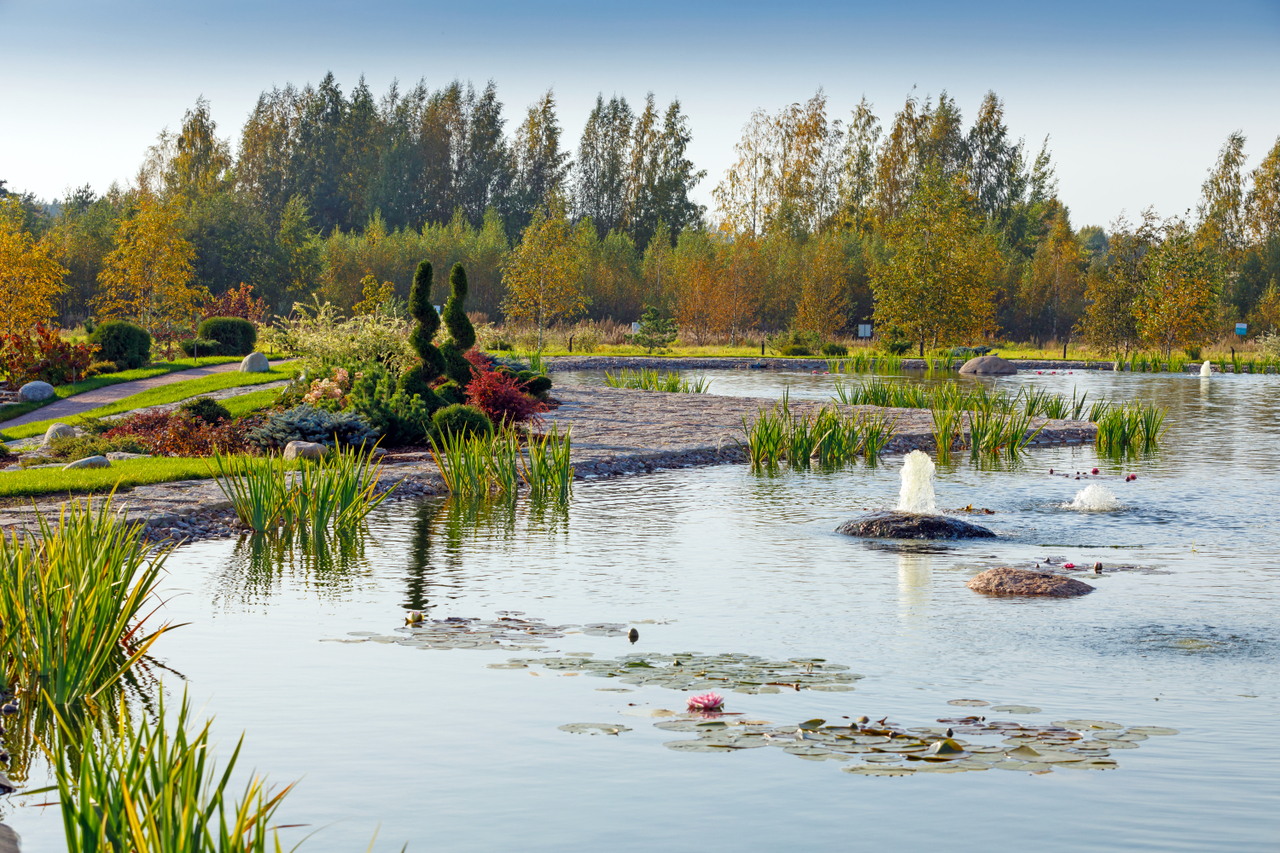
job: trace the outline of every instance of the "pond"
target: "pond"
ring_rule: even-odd
[[[1120,462],[1098,459],[1091,447],[1035,449],[1019,463],[980,467],[962,459],[936,472],[939,507],[981,506],[1000,539],[903,549],[836,535],[837,523],[897,501],[899,460],[823,472],[753,474],[742,465],[579,483],[568,509],[432,501],[383,507],[358,545],[322,560],[228,540],[181,547],[169,562],[167,618],[187,623],[156,646],[169,696],[187,692],[214,724],[224,759],[244,731],[243,760],[281,783],[301,779],[280,813],[289,844],[318,829],[301,850],[361,850],[378,832],[377,850],[549,850],[862,849],[873,850],[1274,850],[1280,829],[1276,702],[1280,691],[1280,629],[1276,616],[1280,524],[1280,378],[1024,374],[995,382],[1168,405],[1170,432],[1157,456]],[[726,710],[780,726],[865,715],[912,728],[973,714],[1040,725],[1077,719],[1176,729],[1178,735],[1139,737],[1109,753],[1117,768],[1099,771],[920,773],[900,778],[845,774],[842,760],[804,760],[779,748],[690,752],[663,746],[695,735],[655,727],[654,709],[682,710],[690,692],[594,677],[586,666],[490,668],[516,658],[560,658],[577,652],[608,660],[627,655],[738,654],[780,661],[815,659],[848,667],[850,689],[726,693]],[[399,644],[407,610],[492,621],[506,612],[564,627],[540,649],[424,648]],[[1108,567],[1091,595],[1071,600],[989,599],[967,590],[964,581],[986,566],[1032,564],[1047,559]],[[833,377],[726,370],[709,374],[715,394],[827,399]],[[6,805],[6,816],[32,850],[64,849],[59,814],[42,795]],[[1110,488],[1122,506],[1112,512],[1084,512],[1067,506],[1091,482]],[[615,726],[616,736],[561,731],[575,722]],[[609,623],[639,630],[635,645]],[[1031,706],[1017,713],[991,710],[1004,704]],[[581,373],[558,381],[599,381]]]

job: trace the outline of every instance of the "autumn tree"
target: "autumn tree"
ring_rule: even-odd
[[[1246,225],[1253,240],[1259,243],[1280,237],[1280,136],[1275,144],[1250,176],[1252,185],[1246,196]]]
[[[1055,203],[1055,213],[1050,232],[1038,245],[1031,261],[1024,267],[1019,295],[1020,308],[1027,318],[1027,331],[1040,340],[1057,340],[1060,332],[1068,334],[1082,312],[1085,286],[1084,264],[1081,247],[1070,226],[1066,209]]]
[[[520,242],[508,255],[503,270],[503,281],[507,290],[504,308],[507,318],[514,322],[532,322],[538,330],[538,348],[542,347],[544,330],[560,319],[572,318],[586,309],[586,299],[580,287],[581,263],[573,229],[566,218],[563,203],[553,198],[549,214],[540,208],[536,211]]]
[[[1088,274],[1085,293],[1085,312],[1078,324],[1078,330],[1092,346],[1106,352],[1126,355],[1142,341],[1134,305],[1146,284],[1146,261],[1159,239],[1160,220],[1151,208],[1142,213],[1142,222],[1136,225],[1122,217],[1112,224],[1104,263],[1092,265]]]
[[[28,232],[22,230],[22,212],[17,198],[0,199],[0,334],[26,333],[36,323],[47,323],[55,316],[57,300],[64,287],[63,281],[67,271],[53,256],[53,244],[47,240],[35,241]]]
[[[193,267],[194,249],[181,235],[178,208],[144,195],[134,216],[121,224],[115,235],[112,251],[106,256],[99,280],[102,292],[93,303],[99,319],[133,319],[154,335],[162,335],[172,330],[189,327],[209,293],[203,288],[193,284]]]
[[[795,276],[800,279],[799,295],[793,328],[816,333],[823,339],[830,339],[847,324],[846,282],[847,265],[842,251],[834,236],[829,232],[810,239],[805,245],[800,262],[795,269]]]
[[[897,326],[918,343],[921,356],[927,345],[975,341],[994,329],[994,291],[990,281],[1001,258],[993,236],[983,230],[981,222],[969,211],[970,199],[959,176],[949,179],[936,175],[926,178],[906,204],[903,213],[886,228],[887,259],[874,261],[871,272],[871,285],[875,295],[875,321],[882,327]]]
[[[1198,244],[1192,231],[1184,221],[1174,218],[1165,222],[1161,228],[1161,240],[1144,259],[1145,282],[1135,297],[1134,312],[1143,340],[1160,349],[1167,359],[1172,349],[1209,343],[1217,335],[1218,301],[1221,290],[1221,263],[1212,248]]]

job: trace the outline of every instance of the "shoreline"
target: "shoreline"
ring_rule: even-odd
[[[660,470],[746,463],[746,453],[738,444],[744,423],[762,408],[772,408],[775,399],[658,392],[566,385],[553,391],[561,404],[545,422],[573,428],[572,456],[576,480],[609,479]],[[204,479],[146,485],[115,495],[116,510],[129,522],[146,522],[151,541],[180,543],[239,536],[245,532],[215,481]],[[418,499],[448,494],[434,462],[419,453],[418,457],[384,464],[380,485],[399,484],[389,501]],[[871,414],[883,412],[897,423],[895,431],[882,456],[896,456],[915,450],[936,451],[929,410],[862,407],[840,407],[849,413]],[[1037,419],[1032,424],[1045,427],[1028,447],[1083,445],[1093,440],[1097,429],[1091,422]],[[66,497],[0,508],[0,528],[7,533],[32,528],[36,511],[55,519]],[[824,403],[792,400],[791,412],[800,414],[818,410]],[[72,499],[102,501],[103,495],[76,495]]]
[[[683,370],[734,369],[774,370],[827,373],[830,361],[847,361],[851,359],[760,357],[697,357],[628,355],[624,356],[594,355],[545,356],[548,373],[589,370],[630,369]],[[1100,371],[1132,373],[1126,365],[1120,371],[1116,371],[1114,361],[1008,359],[1020,371]],[[924,359],[904,356],[898,363],[898,370],[928,371],[928,362]],[[1187,374],[1198,373],[1202,362],[1188,362],[1182,371],[1155,371]],[[1213,373],[1222,372],[1214,365]],[[1227,370],[1228,374],[1234,375],[1234,370]],[[1140,371],[1136,375],[1147,375]]]

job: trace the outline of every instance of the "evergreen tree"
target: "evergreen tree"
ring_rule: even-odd
[[[462,263],[456,263],[450,272],[450,294],[443,307],[442,317],[451,339],[440,346],[439,351],[444,361],[444,374],[460,388],[465,388],[471,380],[471,366],[464,354],[475,346],[476,337],[474,329],[465,311],[468,287],[466,274]]]
[[[444,371],[445,363],[443,356],[432,342],[439,327],[441,319],[430,302],[432,278],[432,267],[429,262],[423,261],[418,265],[410,292],[409,305],[410,314],[418,322],[410,335],[410,343],[418,353],[421,363],[409,369],[399,380],[398,390],[408,397],[419,396],[430,411],[439,408],[442,403],[431,387]]]

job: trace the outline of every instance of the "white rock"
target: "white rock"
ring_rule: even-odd
[[[254,352],[244,357],[239,368],[239,372],[254,373],[264,373],[270,371],[270,365],[265,355],[260,352]]]
[[[284,460],[309,459],[319,459],[327,455],[328,449],[324,444],[300,441],[290,441],[284,449]]]
[[[40,381],[33,381],[21,386],[18,392],[20,399],[24,402],[37,402],[42,401],[54,396],[54,389],[52,385],[46,382]]]
[[[105,468],[111,467],[111,462],[104,456],[99,455],[84,458],[75,461],[65,466],[62,470],[94,469]]]
[[[134,453],[119,451],[111,451],[106,454],[106,458],[113,462],[141,458],[150,458],[150,454]]]
[[[76,437],[77,431],[73,426],[58,422],[50,425],[46,432],[41,447],[50,445],[53,440],[60,438]]]

